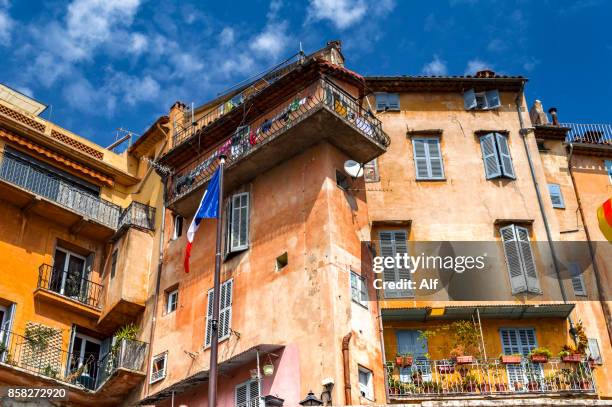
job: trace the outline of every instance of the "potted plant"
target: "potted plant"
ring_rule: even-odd
[[[416,385],[418,385],[422,384],[423,380],[422,376],[422,372],[419,370],[417,370],[413,372],[411,378],[412,378],[412,382]]]
[[[413,383],[401,383],[399,394],[402,395],[409,395],[413,394],[418,393],[418,386]]]
[[[547,389],[547,390],[558,391],[556,390],[561,390],[561,379],[559,375],[559,372],[550,372],[544,376],[544,383]]]
[[[582,355],[575,350],[574,348],[569,345],[565,345],[562,349],[558,354],[558,355],[564,363],[580,363],[582,360]]]
[[[545,363],[549,360],[548,359],[552,357],[552,352],[548,349],[544,347],[537,347],[539,348],[535,348],[529,353],[530,358],[533,363]]]
[[[441,393],[442,388],[440,384],[436,382],[430,381],[427,381],[423,382],[422,387],[425,393]]]
[[[399,394],[399,381],[395,380],[391,377],[389,377],[389,391],[390,395],[395,395]]]
[[[507,392],[508,390],[508,385],[505,383],[495,383],[495,388],[497,392]]]
[[[397,353],[395,359],[395,365],[399,367],[403,366],[403,355],[401,353]]]
[[[521,354],[517,354],[505,355],[501,354],[499,357],[501,363],[504,364],[520,364],[522,360],[522,356]]]
[[[409,367],[413,365],[413,357],[411,353],[404,353],[402,359],[402,366],[405,367]]]
[[[480,382],[479,381],[479,377],[475,374],[472,372],[468,372],[463,378],[463,389],[466,391],[471,392],[475,392],[478,390]]]
[[[539,369],[532,365],[526,365],[527,387],[529,391],[535,391],[540,389],[540,382],[541,378]]]

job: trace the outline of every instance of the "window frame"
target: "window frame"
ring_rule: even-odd
[[[151,367],[149,380],[149,384],[157,383],[162,380],[166,377],[168,357],[168,350],[158,354],[152,357],[151,362]],[[163,368],[154,373],[155,363],[159,360],[163,360]],[[160,371],[163,373],[157,377],[153,376]]]
[[[111,256],[111,263],[110,276],[111,280],[114,279],[114,278],[116,274],[116,270],[118,258],[118,250],[119,249],[115,248],[112,253]]]
[[[364,398],[370,401],[375,401],[374,392],[374,378],[373,371],[361,365],[358,365],[358,382],[360,397]],[[363,384],[361,381],[361,374],[365,374],[367,378],[367,383]],[[363,386],[366,388],[367,392],[363,390]]]
[[[575,296],[584,297],[588,296],[587,292],[582,269],[579,263],[575,262],[570,262],[569,264],[570,280],[574,294]],[[576,291],[575,279],[578,279],[581,289]]]
[[[246,191],[233,194],[229,197],[226,203],[226,220],[225,243],[225,247],[226,255],[241,252],[249,249],[250,245],[250,220],[251,218],[250,213],[251,209],[250,192]],[[237,232],[238,236],[238,244],[234,245],[235,237],[234,238],[235,206],[236,200],[241,200],[241,196],[246,196],[246,207],[241,206],[239,210],[245,209],[246,218],[245,227],[245,240],[244,244],[240,244],[240,236],[242,231],[239,223]],[[241,218],[237,220],[240,222]]]
[[[176,311],[177,311],[178,307],[179,293],[179,289],[180,288],[176,287],[166,292],[166,315],[170,314]],[[172,304],[174,304],[174,309],[170,309]],[[172,301],[173,296],[175,299],[173,303]]]
[[[516,180],[516,173],[510,149],[509,134],[496,131],[491,131],[480,135],[479,142],[480,143],[483,165],[485,172],[485,179],[487,180],[503,178],[514,180]],[[495,159],[495,172],[489,172],[489,165],[491,157]],[[487,140],[490,140],[492,152],[486,152]],[[504,141],[504,146],[500,145],[500,139]],[[506,149],[507,153],[502,152],[502,148]],[[505,164],[510,165],[507,169]],[[506,157],[507,161],[503,161]]]
[[[441,142],[440,137],[412,137],[413,153],[413,158],[415,169],[415,177],[417,181],[437,181],[446,180],[445,175],[444,162],[441,147]],[[439,158],[441,175],[438,177],[433,176],[432,164],[432,160],[438,160]],[[419,159],[424,160],[426,164],[427,176],[419,175],[418,161]],[[438,157],[432,157],[429,145],[434,140],[438,153]],[[419,142],[423,144],[424,157],[417,157],[417,143]]]
[[[368,294],[366,278],[358,273],[351,269],[349,272],[349,283],[351,295],[351,301],[367,309],[368,308],[369,294]],[[353,281],[357,282],[357,287],[354,286]],[[357,298],[355,298],[355,294],[357,291]]]
[[[172,240],[177,240],[183,235],[184,221],[184,217],[179,214],[174,214],[173,219],[173,229]]]
[[[602,365],[603,363],[603,356],[601,352],[601,348],[599,345],[599,343],[597,338],[587,338],[587,342],[588,346],[587,346],[589,354],[589,357],[593,358],[594,363],[598,365]],[[590,346],[593,344],[596,346],[598,357],[597,359],[593,357],[592,347]]]
[[[553,183],[547,183],[549,195],[553,208],[561,209],[565,209],[565,204],[560,184]],[[559,199],[560,203],[555,203],[554,198],[553,200],[554,191],[556,188],[557,195]]]
[[[377,112],[396,111],[401,111],[400,94],[397,92],[375,92],[375,103]],[[391,97],[398,102],[396,104],[390,102],[390,95],[394,95]],[[379,108],[383,105],[384,103],[384,108]],[[380,101],[379,99],[385,99]]]
[[[501,107],[501,97],[498,89],[491,89],[489,90],[476,92],[474,87],[463,92],[464,104],[465,110],[482,111],[492,110]],[[498,102],[495,104],[492,102],[494,101]]]

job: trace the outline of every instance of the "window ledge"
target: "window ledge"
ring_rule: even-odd
[[[447,178],[416,178],[414,179],[418,182],[443,182],[447,181]]]

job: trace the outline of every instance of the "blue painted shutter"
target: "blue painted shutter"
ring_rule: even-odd
[[[381,256],[386,257],[394,257],[398,254],[408,253],[407,242],[407,235],[406,231],[400,230],[395,231],[383,231],[379,232],[379,243]],[[399,282],[403,280],[411,280],[411,275],[408,269],[399,269],[395,267],[387,268],[385,267],[383,274],[383,282]],[[413,291],[400,289],[386,289],[384,292],[384,298],[404,298],[411,295]]]
[[[490,91],[486,91],[485,95],[487,102],[487,108],[491,109],[494,108],[501,106],[499,94],[498,90],[488,90]]]
[[[385,111],[387,108],[387,93],[377,93],[375,94],[376,102],[376,110],[379,111]]]
[[[536,272],[536,268],[531,245],[529,238],[529,232],[527,228],[515,226],[516,234],[521,257],[521,261],[526,278],[528,291],[534,293],[541,293],[538,277]]]
[[[413,139],[413,152],[415,164],[416,179],[428,179],[430,176],[428,168],[427,149],[426,151],[425,139]]]
[[[501,329],[500,334],[502,342],[502,352],[507,355],[514,354],[520,354],[527,357],[532,350],[537,347],[534,330],[530,328],[524,329]],[[519,382],[525,384],[528,379],[525,373],[528,367],[536,370],[537,374],[541,375],[541,368],[539,365],[535,366],[527,361],[523,361],[521,365],[506,365],[506,367],[509,383],[512,389],[515,389],[515,385]]]
[[[573,262],[569,266],[569,270],[570,272],[572,285],[575,295],[583,296],[587,295],[584,282],[581,266],[577,263]]]
[[[486,179],[490,179],[498,177],[502,175],[500,162],[496,150],[494,135],[495,137],[495,133],[490,133],[485,135],[481,136],[480,141],[482,153]]]
[[[470,90],[465,91],[463,95],[464,99],[464,106],[466,110],[471,110],[477,107],[477,104],[476,97],[474,89],[470,89]]]
[[[397,93],[388,93],[387,96],[387,109],[396,111],[400,110],[400,103],[399,94]]]
[[[511,225],[500,228],[500,232],[502,239],[506,261],[511,287],[511,291],[513,295],[527,291],[527,282],[524,273],[521,260],[520,249],[517,240],[514,225]]]
[[[499,133],[495,133],[497,143],[497,147],[499,152],[499,157],[501,161],[501,167],[503,175],[514,179],[515,177],[512,160],[509,149],[507,137]]]

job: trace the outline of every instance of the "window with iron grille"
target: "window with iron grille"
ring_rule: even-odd
[[[218,334],[219,341],[229,338],[231,330],[232,304],[233,288],[233,279],[230,279],[221,284],[220,291],[219,311]],[[208,300],[205,339],[205,347],[209,347],[211,343],[212,322],[213,314],[213,306],[214,292],[212,288],[208,292]]]
[[[515,179],[515,174],[509,148],[508,139],[506,135],[495,132],[481,135],[480,140],[486,179],[505,178]]]
[[[353,271],[350,271],[351,299],[355,302],[367,308],[368,306],[368,298],[367,283],[365,278]]]
[[[165,378],[166,374],[167,358],[168,353],[164,352],[153,357],[151,364],[151,368],[150,383],[154,383],[161,380]]]

